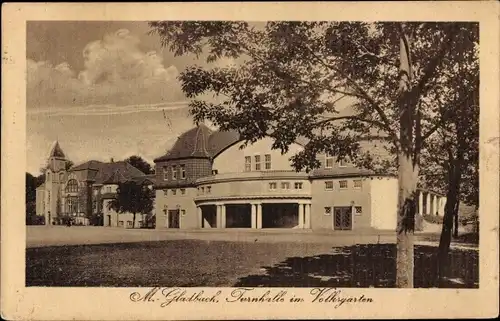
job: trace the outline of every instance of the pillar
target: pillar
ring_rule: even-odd
[[[203,228],[202,214],[202,210],[201,206],[197,206],[197,217],[198,221],[197,225],[198,224],[200,228]]]
[[[418,191],[418,214],[421,215],[423,214],[423,193],[420,191]]]
[[[222,206],[218,204],[216,204],[216,228],[221,228],[222,224],[222,215],[221,210]]]
[[[263,204],[260,203],[256,204],[257,210],[256,208],[256,212],[257,220],[256,221],[257,229],[261,229],[262,227],[262,205]]]
[[[225,204],[221,204],[221,228],[226,228],[226,209]]]
[[[251,228],[255,229],[256,227],[257,229],[257,222],[256,205],[254,204],[250,204],[251,208]]]
[[[440,207],[439,211],[439,215],[444,216],[445,207],[446,203],[446,197],[441,197],[441,203],[439,209]]]
[[[298,219],[299,225],[298,223],[298,228],[304,228],[304,204],[300,203],[298,203]]]
[[[431,214],[436,215],[437,215],[438,211],[438,200],[439,196],[438,195],[434,195],[434,198],[433,213]]]
[[[425,214],[430,214],[432,213],[431,208],[431,195],[428,193],[426,193],[426,207],[424,215]]]
[[[309,229],[311,228],[311,219],[310,212],[311,214],[310,207],[311,209],[311,204],[305,204],[305,211],[304,216],[305,214],[304,228]]]

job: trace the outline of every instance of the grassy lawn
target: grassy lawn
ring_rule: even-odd
[[[296,286],[393,287],[395,275],[395,246],[391,244],[360,245],[344,247],[333,247],[327,244],[236,242],[188,240],[173,240],[169,241],[114,244],[28,248],[26,252],[26,286],[192,286]],[[445,287],[478,287],[478,252],[473,250],[455,250],[450,254],[451,268],[447,273],[452,282]],[[435,247],[417,246],[415,264],[415,287],[429,287],[434,286],[428,277],[434,273],[432,269],[435,265]]]

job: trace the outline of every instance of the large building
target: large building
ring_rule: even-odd
[[[136,215],[136,222],[132,225],[133,213],[118,213],[108,208],[108,204],[116,195],[118,184],[128,181],[132,181],[153,187],[154,177],[150,177],[131,165],[124,161],[114,162],[103,162],[92,160],[68,169],[68,161],[57,140],[52,146],[49,153],[47,165],[44,170],[45,176],[45,183],[38,187],[36,191],[36,214],[45,217],[45,225],[62,224],[63,218],[71,217],[74,223],[80,225],[98,225],[118,227],[140,227],[143,222],[143,215]]]
[[[295,171],[291,165],[289,158],[305,146],[300,142],[291,145],[288,152],[283,155],[278,151],[271,149],[272,139],[264,139],[242,148],[238,133],[213,131],[204,125],[200,125],[182,134],[168,152],[155,160],[156,170],[155,196],[156,228],[204,229],[209,228],[237,228],[260,229],[269,228],[355,230],[367,229],[394,230],[396,226],[397,181],[395,177],[377,175],[344,162],[338,163],[334,158],[327,155],[317,155],[322,167],[309,173]],[[436,193],[420,192],[418,214],[442,214],[445,200]]]

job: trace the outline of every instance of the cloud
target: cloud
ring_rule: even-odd
[[[42,107],[103,105],[110,104],[117,106],[139,104],[153,104],[183,100],[185,99],[177,78],[179,72],[175,66],[165,67],[161,57],[155,51],[143,52],[139,46],[141,40],[125,29],[120,29],[116,33],[107,35],[102,39],[88,43],[82,51],[84,62],[84,69],[80,71],[73,70],[69,64],[64,62],[54,66],[48,61],[35,61],[28,59],[27,64],[27,98],[28,108],[38,108]]]

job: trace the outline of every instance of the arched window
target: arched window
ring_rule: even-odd
[[[70,179],[67,184],[65,190],[65,191],[70,193],[77,192],[78,192],[78,182],[74,179]]]

